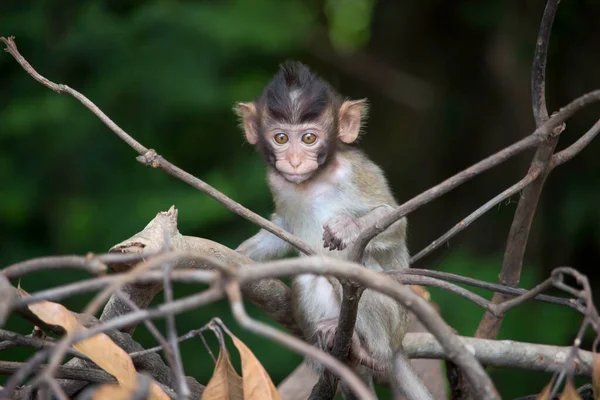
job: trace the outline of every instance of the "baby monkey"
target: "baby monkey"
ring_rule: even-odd
[[[254,102],[237,104],[236,110],[241,119],[247,141],[256,147],[266,162],[268,182],[276,208],[271,220],[283,229],[301,238],[324,255],[346,259],[361,229],[397,205],[382,170],[360,151],[350,146],[358,137],[367,114],[366,100],[345,100],[326,82],[314,74],[303,63],[289,62],[282,65],[279,71]],[[367,289],[360,299],[350,357],[360,361],[365,351],[379,365],[376,369],[388,369],[393,352],[400,348],[409,320],[408,312],[391,298]],[[306,339],[319,347],[328,349],[332,347],[341,305],[341,285],[337,281],[310,274],[296,276],[291,287],[294,316]],[[373,239],[366,248],[362,262],[367,268],[380,271],[409,267],[409,256],[405,240],[407,220],[403,218]],[[293,249],[290,245],[267,231],[263,230],[241,244],[237,249],[257,262],[281,257]],[[370,380],[373,371],[363,366],[356,369],[365,380]]]

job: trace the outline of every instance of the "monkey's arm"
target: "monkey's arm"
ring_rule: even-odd
[[[383,269],[394,269],[404,267],[408,267],[408,253],[405,242],[407,220],[403,217],[370,241],[365,250],[365,257],[373,256],[379,264],[383,266]],[[323,238],[325,247],[331,250],[343,250],[351,243],[357,239],[361,231],[371,225],[376,221],[393,210],[392,206],[385,204],[373,208],[370,212],[359,218],[353,218],[347,215],[340,215],[333,218],[324,225],[324,233]]]
[[[269,232],[263,229],[261,229],[258,233],[245,241],[236,248],[237,251],[247,256],[253,260],[258,262],[265,261],[282,257],[287,253],[293,249],[291,245]],[[272,222],[284,229],[285,229],[282,218],[275,214],[273,214],[271,218]]]

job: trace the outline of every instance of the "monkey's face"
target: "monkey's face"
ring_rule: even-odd
[[[328,151],[328,142],[326,133],[320,124],[289,124],[281,123],[270,126],[263,134],[265,144],[270,155],[271,162],[278,172],[288,181],[297,184],[304,182],[312,176],[325,161]]]

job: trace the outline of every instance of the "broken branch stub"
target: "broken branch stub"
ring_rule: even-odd
[[[173,265],[173,269],[213,269],[211,260],[230,265],[234,265],[243,268],[250,268],[254,262],[249,258],[219,243],[201,238],[181,235],[177,227],[178,210],[173,205],[167,212],[159,212],[154,219],[149,222],[143,230],[112,247],[109,252],[116,253],[146,253],[154,255],[164,250],[194,253],[201,257],[191,259],[184,257],[177,260]],[[290,289],[281,280],[270,278],[245,283],[242,287],[243,296],[257,306],[276,322],[282,325],[295,335],[300,336],[300,331],[292,316],[290,298]],[[127,284],[123,289],[140,308],[146,308],[152,300],[162,289],[162,284]],[[116,315],[112,310],[118,307],[127,307],[119,305],[119,299],[113,296],[104,310],[101,320],[105,320]],[[107,264],[110,269],[116,272],[124,272],[129,270],[135,265],[132,263]],[[201,259],[206,258],[206,263]]]

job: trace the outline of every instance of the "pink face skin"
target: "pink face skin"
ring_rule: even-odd
[[[321,127],[315,124],[308,123],[299,125],[283,124],[279,124],[273,125],[265,135],[268,144],[271,148],[276,159],[275,167],[287,181],[297,184],[301,183],[307,180],[319,167],[317,159],[320,151],[327,144],[324,139],[324,134]]]

